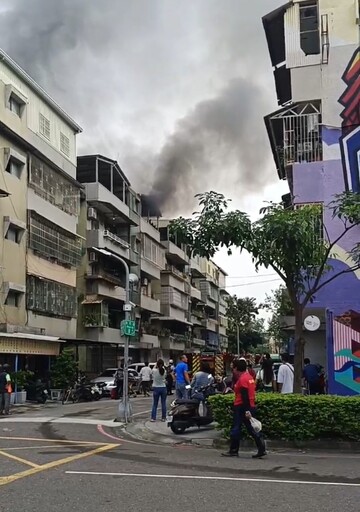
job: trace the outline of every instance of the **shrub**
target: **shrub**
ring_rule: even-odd
[[[73,350],[65,348],[57,358],[51,370],[51,377],[52,385],[57,388],[61,389],[65,389],[69,386],[72,386],[75,382],[77,377],[77,373],[78,369],[77,364],[74,359]]]
[[[271,439],[294,440],[298,441],[319,439],[360,440],[360,431],[359,427],[360,417],[360,397],[314,396],[270,394],[260,393],[257,396],[257,418],[262,422],[264,435]],[[225,437],[229,437],[232,420],[232,406],[235,395],[217,395],[211,398],[211,403],[215,420],[218,424],[219,429],[223,431]]]

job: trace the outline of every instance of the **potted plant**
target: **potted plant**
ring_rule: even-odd
[[[26,402],[26,396],[27,394],[25,388],[26,386],[33,377],[34,373],[30,371],[26,370],[21,370],[11,375],[11,380],[13,385],[14,403],[18,404],[22,404]],[[14,392],[16,388],[16,393]]]
[[[74,385],[76,381],[78,371],[78,367],[74,357],[73,351],[70,349],[64,349],[61,353],[57,358],[51,370],[51,396],[52,398],[56,396],[60,399],[60,394],[69,387]]]

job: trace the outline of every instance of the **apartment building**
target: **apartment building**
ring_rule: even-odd
[[[1,200],[0,246],[2,278],[0,300],[1,317],[0,322],[0,362],[7,361],[19,368],[28,365],[31,369],[40,371],[49,368],[49,357],[59,353],[59,338],[76,335],[77,302],[76,297],[76,269],[81,257],[82,239],[76,234],[80,203],[80,187],[76,180],[76,136],[82,130],[47,93],[5,53],[0,50],[0,169],[1,181],[0,188],[9,196]]]
[[[279,177],[288,181],[290,192],[290,205],[298,209],[305,204],[319,204],[322,210],[320,225],[328,232],[332,240],[336,240],[341,233],[342,225],[332,218],[328,206],[335,194],[348,190],[360,191],[359,155],[360,139],[359,112],[360,97],[359,92],[359,24],[360,16],[358,0],[293,0],[264,17],[263,21],[273,69],[279,109],[267,116],[265,121]],[[327,367],[330,393],[347,395],[360,393],[360,386],[355,363],[357,359],[354,354],[360,341],[360,272],[346,274],[335,280],[318,293],[305,315],[312,313],[320,318],[320,327],[318,331],[306,335],[308,341],[305,347],[305,355]],[[355,229],[338,243],[335,249],[336,257],[331,258],[330,264],[336,272],[348,269],[351,262],[349,251],[360,240],[360,229]]]
[[[141,239],[139,235],[140,223],[140,198],[132,189],[130,183],[117,162],[102,155],[87,155],[78,157],[77,180],[84,186],[81,221],[81,235],[86,241],[86,249],[78,274],[79,309],[77,339],[77,347],[82,368],[91,373],[119,365],[123,354],[123,339],[120,332],[120,325],[125,316],[124,308],[125,298],[125,270],[121,260],[125,261],[131,272],[140,279],[140,255]],[[139,319],[140,298],[137,285],[131,289],[130,299],[134,306],[134,316]],[[137,339],[131,346],[130,355],[137,356],[140,345]]]

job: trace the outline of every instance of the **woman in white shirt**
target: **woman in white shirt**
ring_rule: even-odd
[[[165,422],[166,420],[166,402],[167,396],[166,377],[166,373],[163,359],[158,359],[156,366],[152,372],[153,384],[153,403],[151,417],[151,421],[154,422],[156,421],[157,410],[159,401],[161,398],[162,417],[162,421]]]

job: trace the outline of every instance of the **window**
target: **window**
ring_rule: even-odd
[[[68,137],[61,132],[60,133],[60,148],[61,152],[68,156],[70,155],[70,141]]]
[[[15,307],[19,307],[21,298],[21,293],[17,291],[13,290],[9,290],[5,303],[5,305]]]
[[[32,213],[32,215],[29,220],[29,247],[45,258],[55,259],[60,263],[76,267],[80,264],[82,252],[82,242],[80,237],[73,236],[66,231],[60,228],[56,225]]]
[[[10,110],[14,113],[19,117],[21,117],[21,109],[22,105],[17,99],[14,95],[11,95],[9,101],[9,106]]]
[[[51,316],[59,317],[72,318],[76,317],[77,313],[77,297],[76,288],[71,287],[60,283],[29,275],[27,279],[27,308],[31,310]]]
[[[39,116],[39,130],[41,134],[45,137],[50,140],[50,122],[44,115],[40,113]]]
[[[19,244],[21,239],[19,230],[16,229],[16,227],[11,225],[8,230],[5,237],[8,240],[16,243]]]
[[[32,155],[29,176],[29,186],[34,189],[37,194],[60,209],[71,215],[78,216],[80,209],[80,189],[64,177],[58,172],[37,158]]]
[[[19,162],[13,158],[10,158],[8,163],[6,167],[6,171],[10,174],[18,178],[19,179],[21,178],[22,168],[23,170],[24,164],[20,162]]]
[[[306,55],[315,55],[320,54],[320,44],[319,23],[319,19],[317,2],[313,2],[304,5],[300,5],[300,44],[301,48]]]
[[[20,244],[22,237],[25,232],[26,228],[26,223],[22,222],[17,219],[12,219],[8,216],[4,216],[4,237],[8,240]]]

